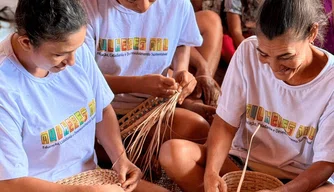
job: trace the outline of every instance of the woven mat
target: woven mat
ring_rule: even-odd
[[[168,177],[164,170],[162,170],[162,175],[160,179],[158,180],[153,181],[154,183],[163,187],[171,191],[172,192],[182,192],[180,188]]]

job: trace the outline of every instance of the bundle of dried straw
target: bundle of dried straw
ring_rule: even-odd
[[[154,132],[148,147],[143,157],[141,164],[141,168],[143,172],[149,171],[149,174],[152,180],[152,160],[154,160],[155,155],[158,155],[160,147],[162,141],[166,134],[166,130],[170,130],[170,135],[172,131],[172,126],[174,114],[176,106],[180,93],[176,92],[173,96],[167,99],[152,97],[148,99],[125,116],[119,120],[121,131],[122,138],[129,139],[129,144],[126,149],[129,158],[133,163],[137,162],[143,151],[144,142],[147,138],[149,133],[154,126],[155,128]]]

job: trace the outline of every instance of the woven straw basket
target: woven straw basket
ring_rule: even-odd
[[[127,137],[133,133],[138,125],[144,120],[160,105],[168,100],[168,99],[156,97],[150,97],[143,102],[135,108],[129,112],[118,121],[119,123],[121,134],[122,139],[126,138]]]
[[[242,182],[241,192],[255,192],[260,190],[269,189],[273,189],[284,185],[283,184],[282,182],[276,178],[270,175],[258,172],[250,171],[246,171],[245,177],[243,183]],[[230,172],[224,175],[223,178],[227,185],[228,190],[226,191],[231,192],[236,192],[237,190],[241,175],[242,175],[242,171],[233,171],[235,172]]]
[[[104,169],[94,169],[96,170],[91,170],[80,173],[71,177],[60,180],[55,183],[66,185],[98,185],[117,184],[118,182],[118,176],[116,172],[112,170]]]

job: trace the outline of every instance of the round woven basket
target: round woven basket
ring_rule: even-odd
[[[243,183],[242,182],[241,192],[255,192],[259,190],[269,189],[274,189],[278,187],[283,186],[283,183],[278,179],[270,175],[258,172],[250,171],[246,171],[245,177]],[[230,172],[224,175],[223,178],[227,185],[228,191],[229,192],[236,192],[238,187],[239,182],[242,174],[242,171],[233,171],[235,172]]]
[[[94,169],[96,170],[91,170],[84,172],[78,174],[71,177],[60,180],[55,183],[66,185],[98,185],[117,184],[118,182],[118,176],[116,172],[112,170],[104,169]]]

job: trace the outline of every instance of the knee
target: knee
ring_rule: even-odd
[[[185,148],[188,148],[184,145],[183,140],[179,140],[175,139],[174,140],[170,140],[166,142],[161,146],[159,156],[159,161],[161,165],[165,170],[169,170],[173,168],[177,168],[179,164],[180,165],[181,165],[185,159],[182,157],[187,157],[186,153],[187,153],[188,150]]]
[[[196,12],[196,16],[198,25],[202,33],[203,32],[212,31],[217,32],[221,32],[218,34],[222,34],[223,33],[223,29],[221,19],[219,15],[213,11],[209,10],[204,10],[202,11]]]
[[[185,128],[188,126],[190,126],[191,127],[187,130],[191,132],[188,134],[192,137],[189,138],[183,138],[185,139],[196,142],[197,143],[204,143],[206,140],[209,132],[210,126],[210,125],[207,120],[206,120],[201,116],[197,114],[192,115],[194,116],[189,117],[188,121],[188,125],[183,127]]]
[[[313,192],[333,192],[334,190],[334,185],[332,184],[329,184],[322,186],[312,191]]]

